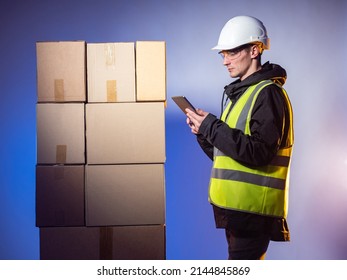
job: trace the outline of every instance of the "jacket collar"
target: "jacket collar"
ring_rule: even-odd
[[[248,87],[261,81],[270,79],[282,86],[285,82],[287,77],[285,69],[280,66],[276,64],[272,64],[268,62],[262,65],[262,68],[258,71],[254,73],[242,81],[239,79],[235,81],[224,87],[225,91],[223,92],[231,99],[237,98],[238,95],[246,90]]]

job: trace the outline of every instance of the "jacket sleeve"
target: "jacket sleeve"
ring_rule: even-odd
[[[209,114],[202,123],[199,130],[200,138],[204,138],[210,145],[215,147],[221,151],[226,155],[244,164],[252,166],[258,166],[267,165],[278,151],[283,135],[285,116],[285,104],[283,99],[281,90],[275,85],[269,85],[260,92],[253,108],[250,123],[250,127],[251,135],[245,135],[241,130],[232,128],[212,114]]]
[[[212,160],[213,160],[213,152],[214,148],[212,144],[210,144],[204,136],[200,134],[197,135],[197,140],[200,146],[207,156]]]

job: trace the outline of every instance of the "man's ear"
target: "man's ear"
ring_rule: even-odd
[[[259,56],[261,54],[261,50],[259,46],[257,45],[252,45],[251,48],[251,58],[255,58]]]

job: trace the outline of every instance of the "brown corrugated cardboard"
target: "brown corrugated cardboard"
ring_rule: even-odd
[[[166,258],[165,239],[165,225],[159,225],[157,226],[137,226],[115,227],[56,227],[40,228],[40,259],[45,260],[97,260],[101,259],[126,260],[163,260]]]
[[[164,41],[136,41],[136,87],[137,101],[166,101],[166,47]]]
[[[161,224],[165,224],[165,195],[164,164],[131,164],[129,165],[86,165],[86,226],[93,226],[137,225]]]
[[[36,166],[36,226],[40,227],[59,226],[85,226],[85,202],[84,179],[84,165],[64,166],[54,165],[56,166]]]
[[[59,103],[53,104],[37,104],[37,164],[85,164],[85,128],[84,115],[85,105],[82,103],[67,104]]]
[[[113,245],[113,254],[111,258],[121,260],[163,260],[166,258],[166,254],[165,225],[159,225],[157,226],[141,226],[119,227],[112,227],[114,240]]]
[[[100,228],[94,227],[40,227],[40,259],[45,260],[95,260],[99,259],[100,253]]]
[[[88,102],[135,102],[135,62],[134,43],[87,43],[87,69],[88,91]]]
[[[87,164],[113,164],[136,163],[161,163],[165,162],[165,127],[164,102],[147,102],[143,103],[124,103],[86,104],[86,118]]]
[[[84,102],[86,99],[86,49],[84,41],[72,41],[68,42],[37,42],[36,46],[37,58],[37,94],[38,102]]]

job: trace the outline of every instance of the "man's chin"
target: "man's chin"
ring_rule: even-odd
[[[229,73],[230,77],[235,78],[238,76],[233,72],[235,71],[229,71]]]

